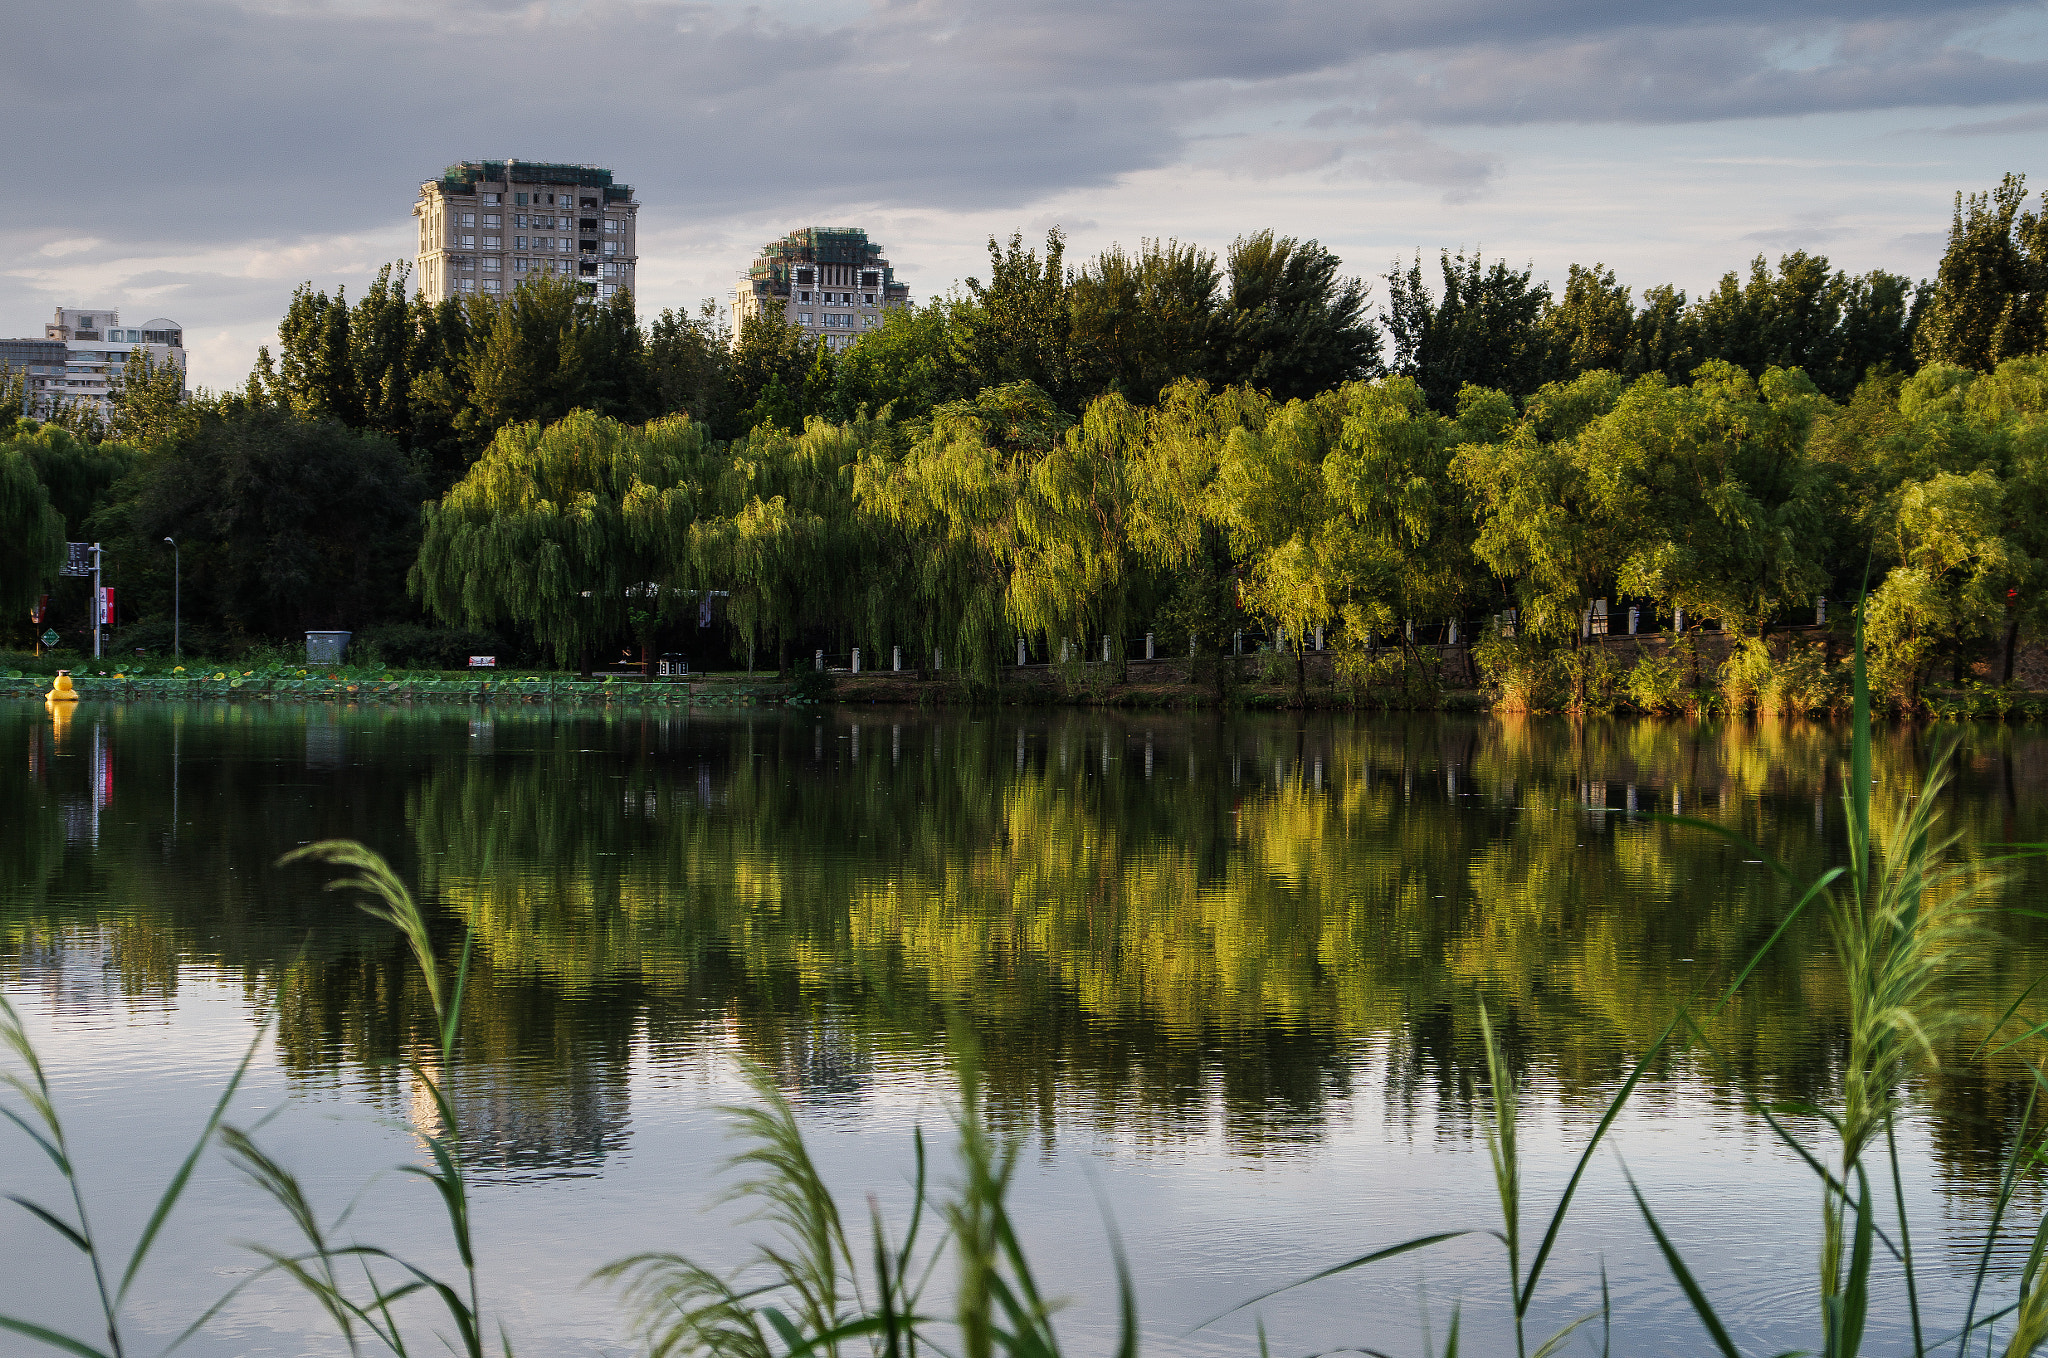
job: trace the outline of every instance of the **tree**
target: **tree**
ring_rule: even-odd
[[[1379,327],[1365,314],[1367,287],[1359,279],[1340,277],[1341,260],[1315,242],[1279,236],[1269,229],[1234,239],[1228,258],[1229,287],[1222,367],[1210,374],[1222,385],[1248,384],[1283,401],[1306,397],[1382,371]]]
[[[2025,212],[2025,176],[2007,174],[1997,188],[1984,194],[1957,195],[1947,247],[1937,272],[1936,286],[1915,340],[1915,350],[1923,362],[1940,362],[1988,372],[2007,359],[2039,352],[2048,336],[2048,213]]]
[[[141,448],[158,446],[196,429],[202,404],[187,397],[183,368],[169,359],[154,362],[144,350],[137,347],[110,382],[112,410],[107,429],[107,437]]]
[[[108,501],[114,488],[138,463],[138,450],[118,443],[87,443],[55,425],[46,424],[38,428],[18,427],[13,439],[1,445],[26,456],[46,491],[51,505],[62,515],[67,540],[83,540],[88,519]]]
[[[404,576],[417,542],[417,506],[424,489],[404,455],[383,435],[354,431],[331,419],[311,419],[273,408],[204,415],[192,430],[142,459],[105,514],[126,555],[139,562],[152,559],[163,536],[176,537],[182,549],[183,588],[189,612],[252,636],[287,636],[307,628],[355,628],[402,610]]]
[[[838,357],[833,417],[844,421],[865,412],[877,415],[887,408],[897,424],[925,419],[936,406],[973,394],[954,342],[953,327],[958,304],[950,298],[935,298],[922,307],[891,307],[884,312],[880,329],[867,332]]]
[[[1212,365],[1211,348],[1226,336],[1227,326],[1220,327],[1218,296],[1222,277],[1215,254],[1175,241],[1143,240],[1138,250],[1127,254],[1119,245],[1106,249],[1074,276],[1069,291],[1077,383],[1092,396],[1112,391],[1138,403],[1150,404],[1171,381],[1206,371]]]
[[[1500,259],[1487,266],[1480,254],[1454,256],[1446,249],[1440,259],[1442,298],[1434,297],[1423,280],[1419,257],[1402,273],[1397,262],[1389,274],[1388,328],[1395,341],[1394,372],[1416,379],[1436,411],[1454,413],[1459,392],[1468,384],[1502,390],[1517,398],[1534,392],[1543,380],[1549,344],[1541,325],[1550,297],[1546,284],[1532,282],[1533,266],[1516,272]]]
[[[35,602],[44,581],[54,575],[62,564],[65,540],[65,519],[53,505],[31,459],[12,442],[0,444],[0,608],[13,618]]]
[[[1612,271],[1597,263],[1589,268],[1571,264],[1563,296],[1542,318],[1548,334],[1548,366],[1555,379],[1567,381],[1585,372],[1599,370],[1629,373],[1636,359],[1635,310],[1629,287],[1618,284]]]
[[[334,298],[304,282],[296,290],[278,328],[280,341],[279,372],[280,394],[287,409],[308,419],[332,419],[355,428],[361,424],[362,410],[350,340],[349,313],[344,289],[338,289]]]
[[[908,581],[923,620],[919,646],[939,646],[985,675],[992,675],[1016,629],[1045,631],[1049,646],[1066,639],[1054,630],[1075,625],[1080,599],[1064,613],[1033,591],[1030,570],[1018,577],[1018,563],[1036,548],[1034,515],[1043,507],[1029,504],[1032,470],[1060,447],[1072,422],[1044,391],[1022,382],[985,390],[973,400],[948,403],[933,410],[929,430],[899,458],[877,453],[862,458],[853,489],[861,508],[901,531],[916,544]]]
[[[701,425],[677,416],[636,428],[582,410],[547,426],[533,422],[504,426],[470,471],[438,502],[424,506],[421,544],[407,586],[430,612],[445,621],[483,628],[506,620],[525,626],[553,650],[558,666],[573,661],[587,674],[591,647],[631,634],[633,604],[653,584],[658,598],[670,598],[684,569],[683,547],[697,510],[711,444]]]
[[[731,354],[729,407],[731,423],[713,431],[721,437],[739,437],[761,424],[773,424],[792,432],[801,427],[802,413],[797,404],[805,376],[814,363],[814,349],[822,342],[784,319],[780,305],[772,299],[767,307],[743,319]]]
[[[1896,562],[1870,600],[1865,624],[1878,685],[1906,705],[1916,701],[1929,662],[1944,649],[1955,655],[1959,678],[1964,648],[1998,631],[2005,618],[2007,592],[2023,584],[2036,566],[2004,533],[2004,489],[1995,475],[1981,470],[1964,477],[1945,472],[1902,488],[1878,542]]]
[[[716,427],[726,414],[733,336],[716,299],[705,299],[695,315],[665,308],[649,330],[647,349],[649,370],[654,386],[654,403],[660,414],[686,414],[706,428]]]
[[[972,391],[1028,382],[1066,409],[1074,409],[1078,390],[1075,378],[1072,319],[1064,261],[1064,235],[1057,226],[1047,232],[1044,258],[1022,246],[1020,233],[1013,233],[1006,249],[989,237],[990,279],[986,285],[973,276],[964,281],[971,301],[958,310],[954,328],[954,357],[966,374]]]
[[[1611,412],[1588,424],[1573,443],[1595,497],[1593,514],[1614,527],[1613,537],[1627,546],[1612,559],[1613,581],[1624,594],[1649,597],[1697,617],[1717,617],[1731,630],[1756,631],[1778,611],[1825,588],[1819,506],[1821,482],[1806,451],[1811,429],[1827,403],[1799,373],[1771,369],[1760,384],[1728,362],[1702,364],[1694,384],[1680,388],[1649,377],[1629,386]]]

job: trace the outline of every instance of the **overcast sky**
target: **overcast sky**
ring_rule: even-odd
[[[2048,5],[1920,0],[1729,0],[1712,11],[1655,0],[826,0],[740,4],[605,0],[64,0],[11,27],[1,51],[15,192],[0,211],[0,335],[38,335],[56,305],[118,307],[130,323],[165,314],[183,324],[197,383],[238,385],[299,281],[358,292],[381,262],[410,256],[417,185],[459,158],[516,158],[605,164],[638,190],[642,314],[728,294],[762,242],[802,224],[866,226],[920,300],[985,269],[986,237],[1063,225],[1074,253],[1166,235],[1218,248],[1259,227],[1321,240],[1376,287],[1392,256],[1475,246],[1558,279],[1572,262],[1604,261],[1638,288],[1671,281],[1694,292],[1761,251],[1819,250],[1853,273],[1879,267],[1925,277],[1937,262],[1955,191],[1986,189],[2011,169],[2048,188]]]

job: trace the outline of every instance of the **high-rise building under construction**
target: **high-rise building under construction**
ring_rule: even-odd
[[[734,293],[734,325],[739,326],[747,317],[780,307],[785,321],[822,337],[833,349],[844,349],[866,332],[880,327],[885,308],[909,305],[909,287],[894,280],[892,267],[879,245],[870,241],[864,229],[805,227],[765,246]]]
[[[630,186],[614,183],[612,171],[603,167],[511,160],[462,161],[448,167],[439,178],[423,182],[414,210],[418,231],[415,283],[430,302],[466,293],[505,293],[533,277],[553,274],[574,277],[594,296],[608,297],[635,284],[637,204]]]

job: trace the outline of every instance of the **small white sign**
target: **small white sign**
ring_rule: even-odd
[[[473,668],[495,668],[497,663],[495,655],[470,655],[468,659],[468,667]]]

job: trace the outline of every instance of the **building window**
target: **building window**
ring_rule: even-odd
[[[865,328],[874,328],[877,323],[877,317],[871,314],[864,316]]]
[[[475,224],[475,213],[462,213],[460,223],[463,226],[473,227]]]
[[[482,267],[485,272],[498,272],[501,268],[501,260],[496,257],[487,257],[482,260]]]
[[[460,243],[463,248],[474,248],[475,244],[475,236],[468,234],[464,234],[461,238]]]
[[[620,249],[620,243],[615,241],[604,241],[603,246],[605,255],[616,255]]]
[[[515,273],[524,273],[528,271],[529,265],[529,261],[525,258],[515,258],[512,263],[512,271]]]
[[[495,279],[487,279],[483,281],[483,291],[486,293],[497,293],[499,290],[499,282]]]
[[[483,248],[490,250],[501,249],[501,237],[495,236],[485,236],[483,242]]]
[[[471,279],[460,279],[456,281],[456,287],[458,291],[466,293],[475,291],[475,280]]]
[[[501,196],[497,193],[485,193],[481,195],[481,202],[486,206],[499,206],[501,203]]]
[[[879,271],[863,271],[860,276],[860,287],[868,289],[879,288],[880,280]]]
[[[523,250],[528,248],[526,236],[514,236],[514,249]]]
[[[490,214],[488,213],[484,215],[482,225],[487,228],[499,228],[502,224],[502,219],[500,214]]]
[[[798,318],[800,325],[809,326],[812,322],[812,314],[808,312],[800,312]]]
[[[864,305],[872,306],[875,302],[875,298],[873,293],[864,293],[862,297],[862,301]]]

